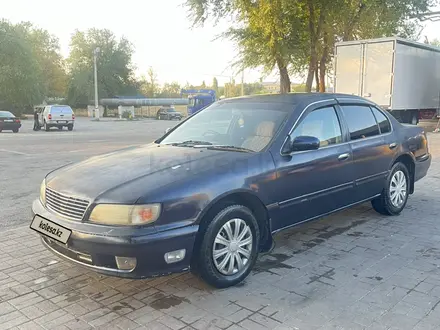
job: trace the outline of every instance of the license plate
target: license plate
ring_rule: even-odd
[[[12,122],[15,120],[7,119],[5,120],[3,121],[5,122]]]
[[[51,238],[64,244],[66,244],[71,234],[71,230],[70,230],[41,217],[36,215],[31,223],[30,228],[38,232],[39,233]]]
[[[68,123],[65,121],[58,121],[58,123],[63,124]]]

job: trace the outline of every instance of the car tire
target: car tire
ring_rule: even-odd
[[[372,201],[372,205],[375,210],[376,211],[381,214],[390,216],[399,215],[406,206],[410,190],[410,176],[407,167],[403,163],[397,162],[392,168],[387,178],[386,185],[380,196]]]
[[[69,125],[67,126],[69,131],[73,131],[74,125]]]
[[[232,205],[224,208],[208,223],[202,224],[200,234],[202,238],[200,246],[196,252],[196,269],[200,276],[209,284],[218,288],[224,288],[236,285],[245,279],[253,268],[258,256],[258,250],[260,238],[260,232],[257,220],[253,214],[247,207],[240,205]],[[217,252],[217,257],[213,256],[215,251]],[[220,241],[225,243],[218,243]]]
[[[50,127],[48,126],[46,121],[44,121],[44,129],[46,132],[50,130]]]
[[[2,131],[2,129],[0,129],[0,134]]]
[[[58,126],[58,129],[61,130],[64,128],[62,126]]]
[[[19,131],[19,129],[13,129],[13,133],[18,133]]]

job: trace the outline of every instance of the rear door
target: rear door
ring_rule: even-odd
[[[361,96],[365,97],[383,107],[387,108],[391,106],[391,98],[393,75],[394,49],[394,40],[380,42],[370,43],[364,44],[364,64],[362,88],[362,92]]]
[[[348,101],[341,101],[340,106],[347,126],[350,134],[350,144],[353,155],[353,168],[355,175],[355,192],[357,201],[365,200],[380,194],[385,184],[389,169],[394,157],[396,146],[390,142],[391,128],[387,129],[383,128],[383,134],[381,134],[381,129],[378,123],[379,117],[377,120],[371,108],[368,104],[362,104],[352,103]],[[381,125],[387,125],[387,123],[381,123]]]
[[[361,91],[361,80],[363,61],[363,46],[360,44],[350,44],[346,45],[338,45],[336,48],[335,71],[335,92],[354,95],[360,95]]]

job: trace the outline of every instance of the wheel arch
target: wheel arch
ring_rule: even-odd
[[[241,205],[249,208],[255,217],[259,225],[260,233],[260,251],[268,251],[272,245],[272,237],[270,229],[268,210],[263,202],[254,192],[245,189],[229,192],[219,196],[212,201],[201,213],[198,219],[199,227],[199,231],[197,235],[194,247],[194,250],[200,246],[204,231],[209,223],[208,220],[213,218],[224,208],[231,205]]]
[[[393,166],[397,163],[399,162],[404,164],[407,168],[410,176],[410,194],[414,193],[415,173],[415,161],[413,156],[407,153],[406,153],[397,157],[393,164]]]

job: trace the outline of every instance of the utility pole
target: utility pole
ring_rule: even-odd
[[[97,57],[100,51],[100,49],[98,46],[94,51],[93,56],[94,54],[94,81],[95,101],[95,114],[96,120],[99,120],[100,118],[99,108],[98,93],[97,71]]]

